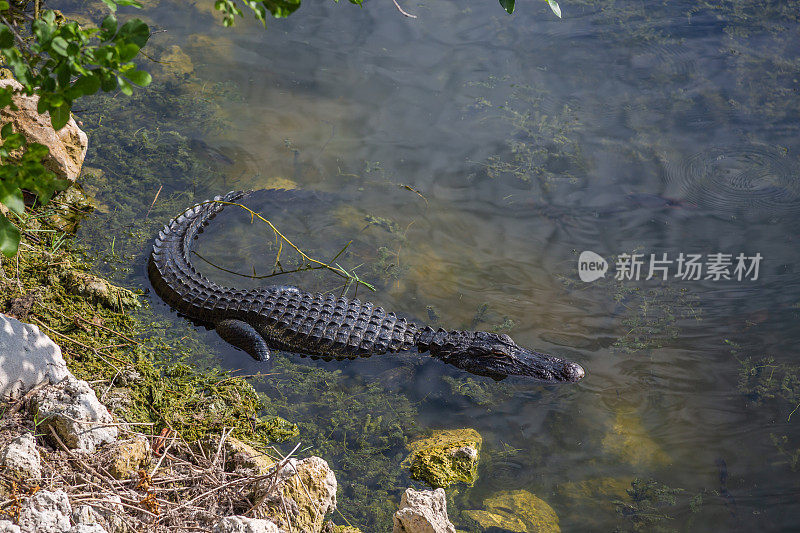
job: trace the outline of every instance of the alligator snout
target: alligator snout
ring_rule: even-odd
[[[585,373],[584,369],[578,364],[573,362],[565,362],[562,370],[562,374],[564,381],[575,382],[579,381],[584,377]]]

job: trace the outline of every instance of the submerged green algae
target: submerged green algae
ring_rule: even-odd
[[[515,490],[499,492],[485,499],[481,510],[466,510],[462,514],[478,524],[483,529],[495,528],[516,533],[557,533],[561,531],[558,516],[549,504],[528,491],[524,490]]]

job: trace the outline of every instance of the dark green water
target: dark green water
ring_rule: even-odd
[[[116,114],[88,111],[84,122],[94,145],[86,164],[106,170],[97,198],[116,208],[98,218],[81,237],[109,255],[111,236],[129,245],[129,256],[111,258],[129,284],[147,288],[142,265],[155,228],[183,206],[232,189],[294,184],[326,194],[285,207],[263,197],[256,202],[293,241],[321,257],[331,257],[351,238],[355,242],[339,262],[379,288],[369,298],[393,310],[451,327],[505,328],[518,342],[579,361],[588,373],[580,384],[560,387],[474,378],[415,354],[326,364],[289,355],[290,368],[320,368],[314,390],[260,384],[266,394],[292,401],[274,404],[278,414],[299,422],[330,425],[310,442],[344,481],[341,512],[366,532],[388,529],[387,512],[409,481],[397,466],[402,458],[402,439],[428,429],[473,427],[484,436],[484,453],[476,486],[451,491],[450,513],[460,528],[478,530],[460,511],[481,508],[483,499],[499,491],[525,489],[551,504],[565,530],[794,530],[800,527],[800,436],[799,285],[800,143],[800,4],[789,2],[561,2],[565,20],[557,20],[544,2],[520,4],[511,18],[493,1],[405,3],[418,20],[404,19],[387,0],[361,8],[325,2],[306,6],[287,20],[270,22],[267,31],[246,21],[229,30],[213,22],[209,6],[163,1],[142,13],[150,24],[168,31],[154,35],[148,49],[156,58],[178,46],[192,62],[179,77],[159,74],[159,84],[130,103],[97,100]],[[652,254],[762,254],[758,280],[684,280],[673,276],[665,282],[614,279],[614,256],[631,253]],[[269,232],[230,212],[199,241],[199,253],[230,270],[269,273],[275,252]],[[340,420],[360,420],[367,413],[396,421],[400,437],[364,451],[380,455],[366,465],[336,451]],[[578,253],[590,249],[613,263],[606,278],[588,284],[578,280]],[[227,367],[253,373],[261,368],[211,334],[204,333]],[[671,500],[626,493],[633,478],[652,479],[678,490]],[[332,390],[366,391],[381,400],[367,406],[334,399],[314,403]],[[276,281],[336,291],[337,278],[306,275]],[[242,279],[205,266],[204,272],[222,282],[244,286],[273,282]],[[164,186],[146,224],[141,222],[158,188]],[[335,417],[317,411],[337,405]],[[373,470],[395,471],[382,480]],[[159,312],[171,313],[152,295]],[[587,490],[594,483],[614,490]]]

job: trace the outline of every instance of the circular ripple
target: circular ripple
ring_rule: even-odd
[[[682,201],[721,213],[732,214],[750,214],[761,213],[770,215],[800,212],[800,181],[796,179],[800,169],[795,161],[776,150],[759,146],[742,146],[712,148],[692,156],[676,164],[667,166],[667,177],[672,187],[680,188]]]
[[[515,481],[520,479],[520,477],[527,469],[526,465],[521,461],[514,458],[498,458],[490,462],[485,473],[481,473],[487,484],[491,484],[498,487],[507,487]]]

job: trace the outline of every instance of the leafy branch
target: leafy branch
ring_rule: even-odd
[[[83,29],[76,21],[68,22],[51,9],[39,14],[38,1],[33,15],[25,10],[27,4],[0,0],[0,59],[3,67],[10,68],[21,87],[12,85],[0,88],[0,108],[17,109],[13,100],[14,94],[38,95],[37,111],[41,114],[49,113],[51,125],[56,130],[63,128],[70,119],[73,102],[81,97],[94,94],[100,90],[107,92],[119,90],[126,95],[132,95],[133,85],[146,86],[151,83],[151,74],[137,69],[133,60],[148,41],[150,34],[148,26],[139,19],[132,19],[120,26],[114,14],[107,16],[98,28]],[[10,212],[20,215],[24,210],[22,189],[35,193],[40,203],[47,203],[56,191],[65,189],[68,183],[43,166],[50,152],[46,146],[36,143],[27,143],[21,133],[15,131],[9,122],[2,127],[0,153],[0,201]],[[0,211],[0,252],[9,257],[16,255],[20,238],[19,228]],[[132,0],[118,0],[118,5],[136,5]],[[111,0],[103,0],[108,4],[116,4]]]

